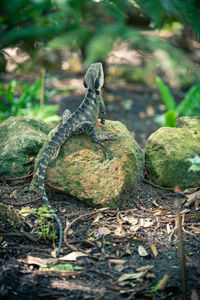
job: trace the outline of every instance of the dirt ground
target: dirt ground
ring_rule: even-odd
[[[182,293],[181,275],[186,275],[187,299],[197,299],[200,294],[200,271],[199,228],[200,222],[195,195],[200,191],[192,189],[183,194],[178,198],[181,207],[183,238],[185,261],[185,272],[180,270],[184,265],[180,263],[179,252],[181,248],[178,237],[175,197],[173,192],[157,189],[146,183],[142,183],[127,190],[122,197],[117,211],[96,209],[89,207],[67,195],[49,190],[48,195],[50,201],[65,227],[66,221],[73,222],[68,230],[67,241],[73,248],[69,249],[64,242],[59,261],[55,257],[55,252],[52,243],[39,238],[32,232],[38,224],[38,216],[32,214],[25,218],[26,223],[15,227],[0,220],[0,299],[128,299],[184,299]],[[148,136],[159,127],[154,121],[155,114],[161,112],[162,105],[156,92],[144,86],[128,84],[120,80],[109,84],[109,88],[104,89],[104,97],[108,112],[107,118],[121,121],[126,125],[143,149]],[[19,210],[23,207],[38,208],[43,205],[39,196],[29,192],[30,177],[18,181],[0,182],[0,204],[5,205],[9,204]],[[67,107],[73,111],[81,102],[83,95],[78,90],[69,94],[60,96],[52,100],[60,105],[60,114]],[[50,264],[70,264],[67,269],[57,270],[41,268]],[[47,219],[52,225],[57,226],[53,219]],[[73,253],[73,258],[65,255]]]

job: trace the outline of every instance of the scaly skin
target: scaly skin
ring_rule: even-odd
[[[40,192],[45,203],[49,211],[51,211],[57,222],[59,226],[59,240],[58,249],[56,254],[58,257],[62,245],[63,231],[62,223],[52,208],[49,202],[45,191],[45,187],[44,183],[46,170],[51,159],[57,155],[61,146],[69,139],[71,135],[76,134],[80,134],[84,132],[87,132],[93,142],[99,144],[103,146],[102,142],[108,140],[114,140],[117,138],[114,136],[101,135],[97,136],[95,132],[94,126],[100,113],[101,123],[105,125],[106,112],[104,102],[102,97],[100,93],[100,90],[103,85],[104,81],[104,75],[102,65],[101,63],[95,63],[90,66],[85,75],[84,81],[84,85],[87,90],[85,97],[83,101],[76,111],[71,115],[68,110],[65,110],[56,131],[47,145],[42,157],[38,165],[38,184]]]

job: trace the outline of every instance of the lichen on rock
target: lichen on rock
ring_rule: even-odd
[[[159,129],[150,136],[145,147],[145,163],[147,172],[151,181],[161,186],[185,188],[194,187],[200,187],[200,171],[196,172],[189,172],[190,162],[187,160],[196,156],[196,155],[200,156],[200,119],[197,117],[182,117],[178,119],[176,128],[163,127]]]
[[[98,123],[94,126],[97,134],[117,135],[118,139],[113,141],[109,140],[104,142],[104,147],[98,144],[93,143],[90,138],[86,133],[76,136],[71,136],[69,140],[62,146],[57,158],[52,160],[47,169],[46,176],[46,184],[57,190],[65,192],[93,206],[108,206],[114,208],[116,207],[123,191],[130,186],[138,181],[143,173],[143,154],[141,149],[128,130],[122,123],[115,121],[107,121],[105,126]],[[52,135],[52,131],[38,155],[36,162],[36,169],[39,160],[42,156],[45,148]]]

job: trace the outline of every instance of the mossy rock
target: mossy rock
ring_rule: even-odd
[[[42,121],[36,120],[30,118],[24,117],[21,118],[17,117],[10,117],[5,121],[0,124],[0,179],[7,179],[19,177],[26,175],[31,171],[29,164],[26,164],[31,158],[36,156],[45,141],[50,130],[50,128],[47,124]]]
[[[143,166],[144,162],[142,150],[128,130],[122,123],[115,121],[107,121],[105,126],[96,123],[95,128],[97,134],[117,135],[119,138],[114,141],[109,140],[104,142],[104,147],[92,142],[89,136],[85,133],[77,136],[73,136],[62,146],[57,158],[52,160],[47,169],[46,176],[46,184],[50,186],[56,190],[61,191],[76,197],[80,200],[93,206],[109,206],[115,209],[124,190],[138,181],[143,173]],[[36,170],[38,162],[42,156],[45,148],[52,135],[52,131],[38,155],[36,162]],[[33,189],[34,180],[31,186]]]
[[[185,188],[194,187],[200,187],[200,171],[194,172],[188,170],[191,164],[188,159],[196,156],[200,156],[200,119],[197,117],[183,117],[177,120],[177,128],[162,127],[150,136],[145,147],[145,161],[147,173],[149,174],[149,179],[160,186]]]

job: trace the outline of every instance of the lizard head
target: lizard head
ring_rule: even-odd
[[[93,63],[95,64],[91,64],[87,71],[85,75],[84,82],[84,87],[97,90],[100,90],[104,83],[104,75],[103,68],[101,63]]]

